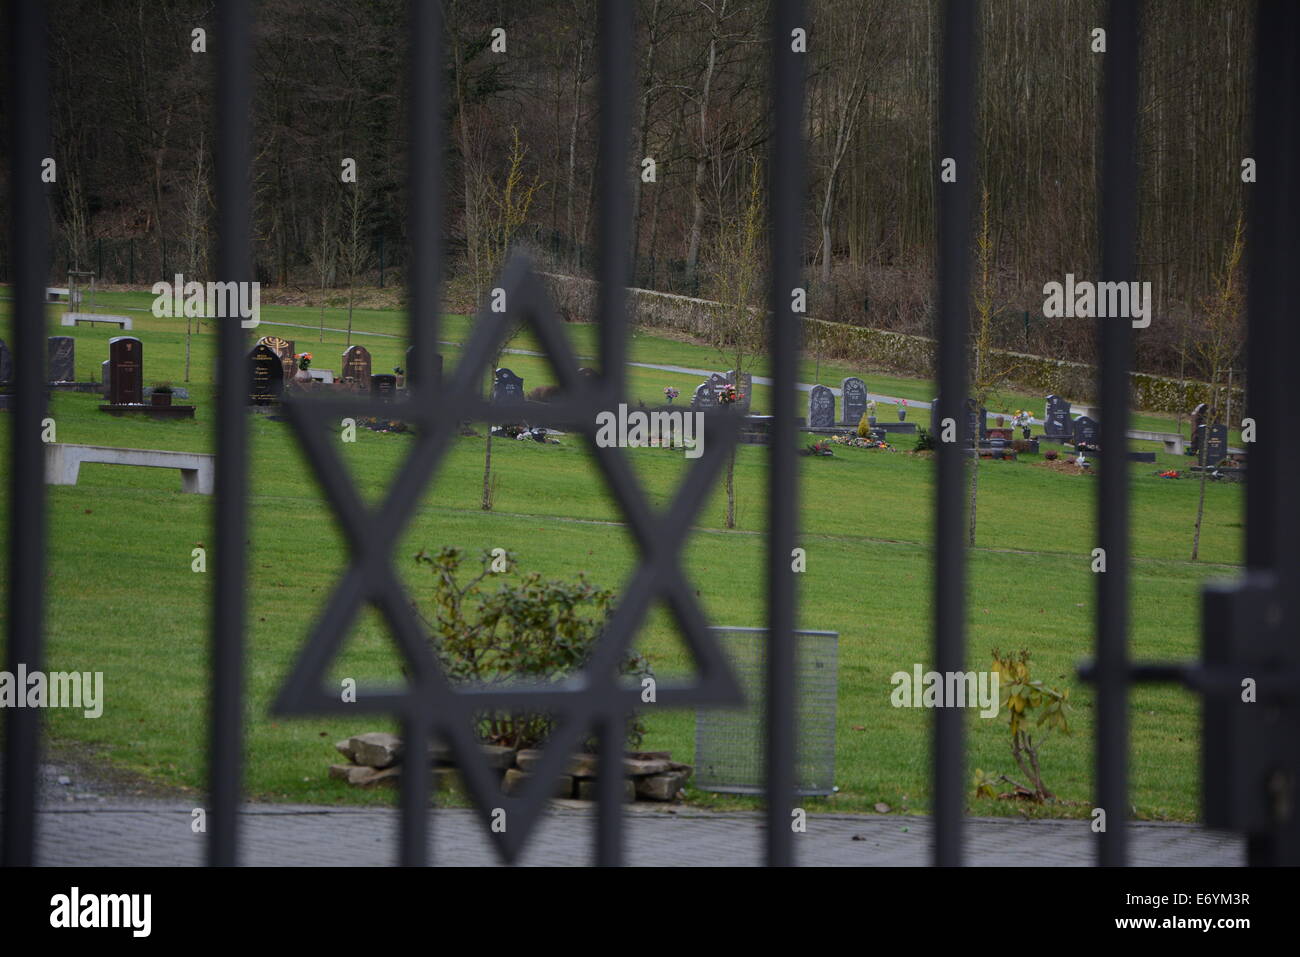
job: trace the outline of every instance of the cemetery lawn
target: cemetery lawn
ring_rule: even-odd
[[[106,704],[100,719],[53,709],[45,714],[51,737],[94,746],[109,762],[178,788],[204,790],[209,576],[191,571],[191,549],[209,543],[211,497],[180,494],[176,471],[85,465],[78,487],[49,487],[48,670],[104,671]],[[890,706],[891,673],[929,666],[932,460],[919,455],[837,448],[834,458],[800,458],[802,544],[808,571],[800,577],[801,627],[840,633],[836,796],[805,802],[811,810],[928,810],[930,712]],[[1051,468],[1035,455],[1014,463],[981,463],[977,547],[969,554],[969,668],[986,669],[992,647],[1032,650],[1035,676],[1071,689],[1073,735],[1051,738],[1041,751],[1045,781],[1063,803],[1044,808],[971,797],[971,813],[1087,816],[1091,806],[1093,695],[1074,670],[1090,654],[1095,580],[1090,568],[1096,479]],[[389,803],[394,794],[358,791],[326,777],[336,739],[388,727],[383,720],[270,717],[269,705],[347,558],[342,540],[287,423],[250,413],[252,452],[247,650],[246,789],[253,799],[327,803]],[[635,550],[580,438],[564,436],[560,445],[494,440],[495,509],[480,510],[484,439],[459,437],[392,555],[416,602],[427,604],[431,580],[411,559],[417,551],[453,544],[474,554],[500,545],[516,554],[522,570],[568,579],[580,574],[616,590],[634,569]],[[1194,658],[1199,650],[1199,588],[1209,578],[1234,575],[1242,556],[1243,486],[1209,484],[1199,563],[1189,562],[1197,483],[1156,478],[1156,471],[1191,462],[1161,453],[1155,466],[1133,464],[1132,655],[1149,661]],[[60,442],[201,451],[212,447],[212,334],[194,337],[190,383],[183,382],[184,333],[175,322],[131,312],[144,345],[145,385],[167,380],[190,391],[195,420],[159,422],[98,413],[99,395],[53,392],[51,406]],[[724,530],[725,495],[720,484],[697,521],[683,559],[707,615],[718,624],[756,626],[763,620],[765,449],[742,445],[736,458],[737,530]],[[1131,700],[1131,800],[1141,818],[1191,820],[1198,818],[1199,704],[1187,691],[1135,688]],[[368,610],[357,623],[330,680],[354,677],[363,685],[400,680],[397,661],[380,617]],[[377,501],[411,443],[411,436],[362,431],[339,451],[368,500]],[[320,344],[313,309],[264,306],[261,334],[281,336],[316,354],[316,367],[337,369],[345,337],[328,331]],[[968,714],[968,769],[1016,777],[1005,718],[983,719]],[[659,609],[639,636],[661,682],[690,679],[691,665],[669,616]],[[654,505],[664,508],[686,465],[679,453],[643,448],[627,452]],[[633,360],[704,368],[726,368],[713,349],[637,332]],[[375,373],[404,363],[399,311],[355,315],[355,329],[393,337],[354,336],[372,351]],[[650,711],[645,746],[691,762],[694,748],[693,713]],[[60,328],[52,319],[50,333],[76,336],[78,380],[96,380],[110,331]],[[820,382],[861,373],[872,391],[928,399],[931,385],[822,364]],[[671,384],[688,397],[699,377],[632,368],[631,393],[651,403]],[[540,358],[510,355],[505,361],[531,388],[551,381]],[[101,293],[101,308],[149,305],[150,295]],[[701,806],[740,807],[748,802],[690,791],[689,798]],[[594,328],[573,326],[575,348],[594,353]],[[443,338],[461,340],[467,320],[449,316]],[[0,497],[8,498],[9,457],[0,457]],[[1142,415],[1146,428],[1172,431],[1172,419]],[[10,344],[6,303],[0,303],[0,333]],[[10,416],[0,414],[0,441],[9,442]],[[1019,403],[1040,412],[1041,397]],[[336,309],[325,324],[343,325]],[[511,346],[534,348],[523,335]]]

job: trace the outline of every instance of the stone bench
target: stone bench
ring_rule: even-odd
[[[1171,433],[1142,430],[1129,430],[1126,435],[1130,439],[1163,442],[1166,452],[1171,454],[1180,455],[1184,454],[1185,440],[1179,433]]]
[[[213,494],[215,456],[211,454],[158,450],[150,450],[55,443],[45,444],[45,480],[48,485],[77,485],[81,463],[126,465],[178,469],[181,474],[181,492],[195,494]]]
[[[132,330],[133,326],[131,317],[99,314],[67,312],[62,315],[61,326],[74,326],[83,322],[113,324],[124,330]]]

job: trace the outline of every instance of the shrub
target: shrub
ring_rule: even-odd
[[[1040,680],[1032,680],[1030,654],[1027,649],[1004,655],[993,648],[991,670],[999,676],[1000,705],[1008,715],[1013,759],[1029,783],[1025,785],[1003,774],[996,779],[1012,785],[1015,790],[1013,796],[1022,796],[1041,803],[1056,798],[1044,784],[1040,765],[1039,750],[1054,729],[1070,735],[1067,716],[1069,691],[1049,686]],[[976,768],[976,796],[996,797],[992,779]]]
[[[613,592],[593,585],[580,574],[577,582],[543,580],[537,571],[512,579],[516,566],[513,554],[484,552],[480,558],[481,570],[462,583],[462,550],[445,546],[434,555],[423,549],[414,557],[417,565],[429,567],[434,579],[430,644],[452,685],[498,685],[521,679],[529,683],[559,683],[578,673],[585,664],[612,611]],[[484,742],[516,748],[538,747],[549,735],[555,723],[548,715],[486,711],[477,716],[478,733]],[[650,673],[645,658],[630,652],[621,663],[620,674],[641,677]],[[639,718],[628,722],[628,744],[638,748],[645,729]],[[494,591],[488,587],[489,578],[502,582]]]
[[[870,433],[869,414],[865,412],[860,418],[857,428],[857,437],[864,438],[868,437]]]
[[[1044,452],[1044,458],[1049,461],[1055,461],[1059,455],[1058,451],[1054,449],[1050,449]]]
[[[918,427],[916,443],[914,447],[914,451],[933,451],[935,447],[935,442],[931,433],[926,429],[922,427]]]

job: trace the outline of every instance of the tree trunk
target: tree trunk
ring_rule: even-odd
[[[730,529],[735,529],[735,497],[734,480],[735,450],[733,446],[728,458],[726,477],[727,506],[725,528]]]
[[[491,469],[491,450],[492,442],[491,423],[487,426],[488,432],[485,444],[485,460],[481,504],[481,510],[488,511],[492,510],[492,499],[490,483]]]
[[[976,438],[975,449],[975,454],[972,458],[971,467],[971,479],[969,505],[969,519],[968,544],[974,548],[976,537],[977,515],[977,502],[979,467],[979,453],[978,438]]]

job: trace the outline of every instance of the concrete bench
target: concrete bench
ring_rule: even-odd
[[[181,474],[181,492],[195,494],[213,494],[215,456],[210,454],[159,450],[152,450],[52,443],[45,445],[45,480],[48,485],[77,485],[81,463],[87,463],[126,465],[178,469]]]
[[[1180,455],[1184,454],[1185,440],[1179,433],[1170,433],[1145,430],[1129,430],[1126,436],[1131,439],[1163,442],[1166,452],[1171,454]]]
[[[113,324],[124,330],[131,330],[133,326],[131,317],[100,314],[65,312],[61,319],[61,326],[74,326],[83,322]]]

